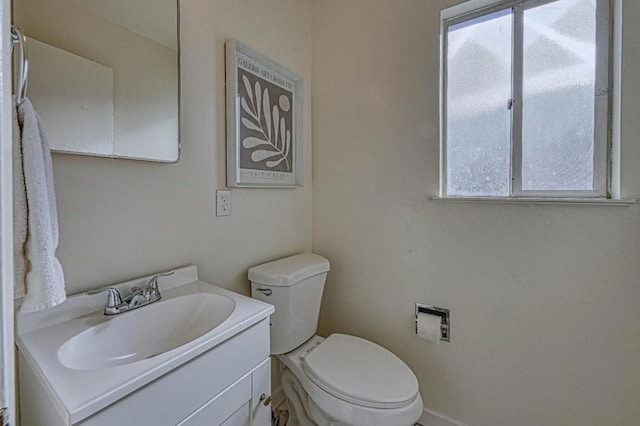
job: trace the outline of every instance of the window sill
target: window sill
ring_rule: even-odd
[[[636,203],[636,199],[614,199],[592,198],[555,198],[503,197],[478,197],[456,196],[434,196],[431,200],[450,202],[465,202],[496,203],[519,204],[553,204],[576,205],[618,206],[630,206]]]

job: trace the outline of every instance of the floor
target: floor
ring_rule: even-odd
[[[272,414],[272,426],[297,426],[297,422],[293,425],[286,425],[289,418],[288,406],[287,406],[285,401],[277,407],[273,409]],[[424,426],[419,423],[415,423],[414,426]]]

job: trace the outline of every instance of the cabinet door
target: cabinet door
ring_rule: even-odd
[[[252,371],[252,388],[251,411],[251,426],[271,426],[271,404],[265,405],[264,402],[271,399],[271,384],[270,380],[271,376],[271,363],[270,358],[268,358]]]
[[[244,405],[232,415],[223,422],[220,426],[250,426],[250,406],[252,405],[248,402]]]
[[[201,407],[184,420],[177,425],[180,426],[201,426],[226,425],[238,425],[249,426],[249,407],[251,395],[251,374],[249,373]],[[245,420],[240,420],[243,415]]]
[[[129,425],[142,426],[175,425],[206,405],[214,398],[233,388],[232,393],[244,388],[246,392],[239,399],[232,399],[234,405],[228,415],[252,398],[252,382],[251,375],[256,367],[262,365],[269,350],[268,318],[197,357],[81,422],[81,426],[100,426]],[[218,425],[227,417],[222,417],[214,422],[209,421],[205,426]],[[244,378],[247,384],[237,383]],[[144,409],[153,406],[152,410]],[[237,384],[241,385],[236,389]]]

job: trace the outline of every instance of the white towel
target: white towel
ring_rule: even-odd
[[[53,181],[51,155],[41,121],[29,100],[25,99],[18,109],[18,118],[21,129],[23,168],[26,192],[28,216],[28,229],[26,247],[26,252],[29,268],[26,278],[26,293],[21,308],[22,312],[31,312],[53,307],[61,303],[66,299],[64,274],[60,263],[55,254],[59,241],[57,210]]]
[[[27,236],[27,217],[28,213],[27,208],[26,193],[22,160],[22,154],[21,133],[17,116],[17,108],[14,107],[12,116],[13,150],[13,224],[14,272],[14,298],[19,298],[25,296],[25,283],[27,270],[26,247],[25,245]]]

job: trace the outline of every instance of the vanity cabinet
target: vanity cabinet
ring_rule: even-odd
[[[268,317],[126,396],[101,410],[74,424],[85,426],[127,425],[146,426],[178,425],[183,426],[270,426],[272,408],[263,401],[270,393],[269,323]],[[22,426],[37,426],[68,425],[55,410],[48,397],[49,393],[37,378],[37,373],[31,370],[27,360],[21,359],[21,403]]]

